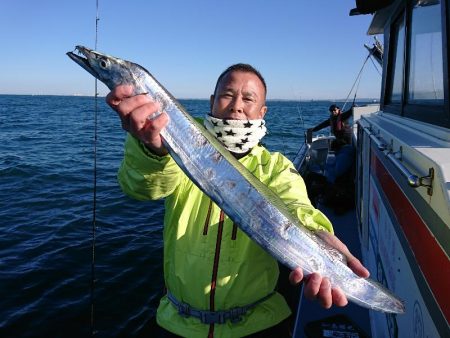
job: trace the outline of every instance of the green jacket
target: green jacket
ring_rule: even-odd
[[[277,262],[267,253],[251,240],[203,193],[185,175],[170,156],[158,157],[149,153],[141,143],[129,135],[125,147],[125,156],[118,174],[119,182],[124,192],[134,198],[141,200],[153,200],[165,198],[164,239],[164,276],[167,289],[178,299],[199,310],[227,310],[234,307],[250,304],[273,292],[276,286],[279,272]],[[257,146],[246,156],[238,160],[283,200],[292,212],[310,229],[320,229],[332,232],[332,226],[328,219],[310,204],[303,180],[295,170],[291,162],[279,153],[271,153],[263,147]],[[196,318],[185,318],[179,315],[177,310],[167,298],[163,296],[157,311],[157,323],[167,330],[185,337],[207,337],[209,330],[213,330],[215,337],[238,337],[257,332],[277,324],[289,316],[290,311],[284,299],[278,292],[248,312],[241,321],[232,325],[228,320],[225,324],[207,325],[203,324]]]

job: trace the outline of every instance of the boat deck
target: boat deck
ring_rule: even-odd
[[[304,337],[312,338],[321,337],[343,337],[348,338],[371,337],[370,332],[369,310],[357,305],[353,303],[349,303],[346,307],[333,307],[327,310],[321,307],[318,302],[308,300],[304,297],[300,297],[299,310],[297,313],[296,329],[293,337],[297,338]],[[341,215],[336,215],[332,209],[324,206],[319,206],[319,208],[333,223],[335,234],[340,240],[344,242],[355,257],[361,259],[361,251],[355,210],[353,209]],[[344,328],[343,323],[348,319],[356,329],[354,332],[347,324]],[[330,323],[319,323],[331,317],[334,317]],[[318,331],[326,332],[319,335]],[[305,328],[309,333],[305,333]],[[343,320],[341,315],[345,316]]]

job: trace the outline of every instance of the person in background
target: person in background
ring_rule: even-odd
[[[354,204],[354,175],[355,151],[352,145],[352,128],[348,121],[352,115],[352,108],[343,113],[337,105],[334,104],[329,107],[330,117],[330,128],[335,138],[331,144],[330,149],[335,152],[334,162],[327,162],[325,172],[326,179],[328,184],[323,200],[324,204],[328,205],[333,207],[336,214],[341,214],[352,208]]]
[[[307,129],[306,136],[307,134],[307,142],[312,143],[312,133],[321,130],[325,128],[330,127],[331,132],[335,137],[337,141],[334,147],[339,148],[339,146],[352,143],[352,138],[351,134],[352,132],[351,127],[348,121],[352,115],[352,108],[351,108],[343,113],[337,105],[333,104],[329,107],[330,117],[319,124],[312,128]]]
[[[193,184],[172,159],[162,141],[160,133],[170,120],[165,112],[155,117],[160,107],[146,95],[132,96],[132,88],[128,86],[118,86],[107,95],[107,103],[117,112],[128,135],[125,144],[125,153],[118,175],[120,186],[125,193],[138,200],[152,200],[165,198],[164,239],[164,276],[167,293],[162,297],[157,312],[156,320],[162,332],[154,333],[154,337],[238,337],[250,335],[254,337],[288,337],[292,335],[286,321],[291,312],[284,298],[276,289],[279,271],[277,262],[267,253],[242,232],[224,212]],[[266,84],[260,73],[249,64],[236,64],[225,70],[219,77],[210,100],[210,111],[205,117],[204,124],[206,129],[222,142],[242,164],[281,198],[301,223],[342,252],[347,258],[349,267],[360,276],[366,277],[370,274],[363,266],[334,235],[330,221],[310,203],[302,177],[298,174],[289,160],[279,153],[272,153],[258,143],[265,134],[266,94]],[[338,289],[331,288],[329,280],[316,273],[303,278],[303,271],[299,268],[288,274],[291,284],[297,284],[303,279],[305,283],[304,292],[306,297],[318,300],[324,308],[347,305],[346,296]],[[248,139],[243,138],[237,142],[233,136],[250,133]]]
[[[330,117],[329,122],[330,120],[330,127],[331,131],[336,138],[335,143],[335,149],[339,149],[342,146],[347,144],[350,145],[352,144],[352,130],[350,125],[347,120],[352,116],[352,109],[350,109],[343,114],[341,110],[337,105],[334,104],[329,107]]]

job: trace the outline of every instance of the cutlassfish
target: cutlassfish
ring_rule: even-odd
[[[280,262],[290,268],[301,267],[306,275],[315,272],[328,277],[332,286],[340,288],[350,300],[364,307],[390,313],[404,313],[404,303],[380,284],[370,279],[357,276],[347,265],[342,255],[301,224],[299,220],[292,215],[281,199],[254,176],[212,135],[184,109],[170,93],[144,68],[137,64],[100,53],[82,46],[77,46],[74,51],[66,54],[110,89],[122,84],[132,85],[136,95],[145,93],[160,104],[161,110],[169,115],[170,121],[161,134],[163,141],[171,156],[190,179],[206,194],[253,240]]]

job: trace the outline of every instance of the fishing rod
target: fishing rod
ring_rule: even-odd
[[[369,53],[364,61],[362,66],[354,82],[346,99],[343,105],[342,109],[344,112],[345,107],[348,102],[348,100],[356,84],[357,84],[352,105],[354,105],[359,87],[360,82],[362,77],[362,73],[368,60],[370,59],[373,63],[373,61],[371,57],[374,57],[375,49],[371,49],[370,51],[369,49]],[[377,44],[378,43],[379,43],[377,39],[375,39]]]
[[[343,105],[342,110],[344,110],[350,96],[356,84],[358,83],[358,85],[356,89],[355,90],[355,95],[353,103],[354,104],[356,97],[357,92],[362,74],[363,71],[365,66],[371,55],[372,54],[369,54],[364,61],[362,66],[354,82],[346,99]]]
[[[90,310],[90,329],[92,338],[96,334],[95,327],[95,317],[94,298],[96,278],[95,273],[95,255],[96,233],[96,216],[97,184],[97,150],[98,128],[98,81],[95,77],[94,96],[94,143],[93,147],[94,167],[93,173],[94,175],[93,198],[93,206],[91,238],[91,273],[90,296],[91,309]],[[96,0],[95,34],[95,50],[97,50],[98,38],[99,9],[99,0]]]
[[[372,60],[371,56],[373,56],[374,52],[373,50],[370,50],[370,52],[365,59],[360,70],[357,75],[353,84],[346,98],[342,107],[342,111],[345,111],[345,106],[346,106],[355,86],[356,86],[352,106],[355,104],[357,94],[361,80],[362,76],[362,73],[367,62],[370,58]],[[317,131],[324,128],[328,125],[329,121],[329,118],[321,122],[312,128],[310,128],[310,130],[315,131]]]

